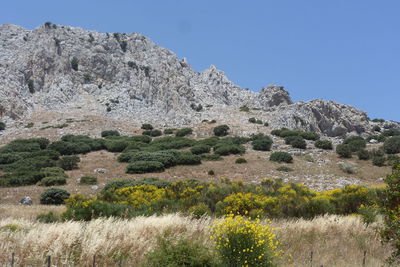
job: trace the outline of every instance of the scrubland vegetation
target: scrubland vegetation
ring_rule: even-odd
[[[61,208],[50,206],[35,213],[36,223],[11,214],[0,220],[0,238],[5,254],[0,256],[0,264],[6,263],[11,253],[15,253],[16,263],[22,265],[43,264],[47,255],[52,255],[54,264],[91,265],[95,254],[98,266],[110,266],[118,264],[125,266],[251,266],[307,266],[311,264],[333,266],[360,266],[364,260],[366,266],[383,266],[390,255],[392,262],[396,262],[400,248],[398,232],[399,227],[398,196],[399,170],[400,132],[388,130],[369,138],[349,137],[335,147],[330,140],[321,140],[317,133],[280,129],[270,133],[283,139],[286,145],[301,150],[312,146],[325,150],[335,149],[342,161],[338,165],[344,174],[356,174],[359,168],[345,160],[357,155],[358,159],[376,166],[393,165],[393,173],[386,178],[387,186],[374,186],[352,185],[324,191],[315,191],[303,185],[285,182],[281,179],[263,179],[257,183],[246,183],[225,178],[203,181],[191,179],[171,181],[157,178],[117,179],[107,183],[97,194],[83,195],[52,187],[43,191],[39,203],[46,205],[57,205]],[[205,161],[222,160],[229,155],[239,155],[233,163],[247,165],[246,148],[262,152],[272,150],[273,139],[264,133],[245,137],[229,137],[229,125],[220,125],[213,128],[213,137],[196,140],[188,137],[194,132],[191,128],[158,130],[149,124],[142,124],[143,135],[123,136],[116,130],[103,131],[100,139],[81,135],[65,135],[58,141],[52,142],[43,138],[18,139],[0,148],[0,187],[11,187],[27,185],[58,186],[68,183],[68,172],[79,167],[80,155],[100,150],[116,153],[117,160],[126,166],[126,174],[159,173],[179,165],[198,165]],[[268,158],[279,172],[291,172],[296,158],[286,151],[268,151]],[[97,177],[85,175],[79,178],[79,185],[97,185]],[[372,138],[384,144],[371,149],[366,145]],[[212,168],[207,175],[216,176]],[[314,158],[307,154],[309,161],[314,163]],[[380,244],[383,239],[389,244]]]

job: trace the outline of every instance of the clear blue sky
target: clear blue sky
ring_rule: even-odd
[[[150,38],[156,43],[171,50],[181,58],[186,57],[194,70],[201,71],[213,64],[226,73],[228,78],[242,87],[257,91],[267,84],[277,84],[285,86],[294,100],[326,99],[352,105],[368,112],[371,118],[382,118],[400,121],[400,0],[263,0],[242,1],[236,0],[161,0],[157,1],[89,0],[50,1],[44,0],[2,1],[0,12],[0,23],[12,23],[31,29],[47,21],[105,32],[139,32]]]

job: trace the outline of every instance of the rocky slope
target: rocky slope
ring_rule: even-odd
[[[180,60],[170,51],[156,45],[141,34],[101,33],[47,23],[33,30],[29,30],[13,25],[0,25],[0,118],[10,123],[30,115],[33,111],[46,110],[80,109],[85,112],[137,123],[149,122],[159,125],[179,126],[193,124],[235,110],[244,105],[259,110],[259,118],[269,122],[273,128],[285,127],[311,130],[334,136],[350,132],[360,134],[371,130],[374,124],[368,118],[366,113],[349,106],[327,101],[320,100],[293,103],[287,91],[281,86],[268,86],[258,93],[243,89],[228,80],[224,73],[213,66],[200,73],[193,70],[185,59]],[[397,122],[385,122],[380,126],[400,128]]]

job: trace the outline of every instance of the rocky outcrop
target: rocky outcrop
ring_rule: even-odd
[[[237,109],[244,105],[263,110],[266,117],[272,117],[271,122],[272,127],[284,127],[314,130],[331,135],[340,135],[343,131],[361,133],[370,129],[370,123],[365,113],[349,106],[319,100],[293,103],[288,94],[281,86],[268,86],[259,93],[241,88],[230,81],[222,71],[213,66],[200,73],[193,70],[185,58],[180,60],[170,51],[157,45],[141,34],[101,33],[47,23],[33,30],[29,30],[13,25],[0,25],[0,112],[0,116],[3,120],[10,121],[29,115],[31,111],[45,109],[83,109],[95,114],[141,123],[149,122],[161,125],[170,125],[181,126],[199,122],[213,115],[213,107],[218,107],[218,112],[224,107]],[[385,123],[391,127],[398,127],[398,123]]]

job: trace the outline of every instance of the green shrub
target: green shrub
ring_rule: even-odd
[[[62,168],[58,167],[48,167],[40,169],[40,171],[45,177],[56,176],[68,178],[68,175],[64,173],[64,170]]]
[[[247,160],[244,158],[239,158],[235,160],[236,165],[237,164],[240,164],[247,163]]]
[[[280,162],[291,163],[293,162],[293,158],[289,153],[285,152],[284,152],[278,151],[280,152],[273,152],[270,156],[270,161],[282,163]]]
[[[389,130],[384,130],[386,131],[382,132],[382,135],[387,137],[392,136],[400,136],[400,130],[394,129],[387,129]]]
[[[58,222],[60,221],[60,217],[56,214],[51,211],[50,212],[44,213],[39,214],[36,218],[36,220],[42,223],[53,223]]]
[[[82,176],[80,179],[80,180],[79,184],[84,185],[93,185],[97,184],[97,178],[93,176]]]
[[[78,156],[72,155],[74,156],[66,156],[62,157],[59,161],[59,165],[62,169],[67,170],[79,169],[78,168],[78,163],[80,162],[80,158]]]
[[[378,156],[376,155],[372,157],[372,161],[373,165],[380,167],[385,165],[386,159],[384,156]]]
[[[46,177],[40,180],[38,183],[39,186],[47,186],[62,185],[66,184],[66,179],[65,177],[49,176],[51,177]]]
[[[49,140],[42,138],[32,138],[30,139],[18,139],[11,142],[1,148],[0,149],[0,153],[23,152],[32,152],[47,148],[48,144],[49,144]]]
[[[107,151],[112,152],[121,152],[125,150],[131,143],[131,142],[125,139],[122,139],[118,140],[106,140],[105,142],[105,146],[107,150]]]
[[[164,171],[164,166],[161,162],[155,161],[138,161],[128,164],[126,172],[132,174],[150,173],[153,172],[160,172]]]
[[[137,184],[136,180],[132,179],[117,179],[119,180],[114,180],[109,182],[104,186],[103,191],[103,192],[108,191],[113,191],[117,189],[134,186],[138,185]]]
[[[6,124],[4,122],[0,121],[0,131],[1,131],[5,130],[6,126]]]
[[[210,147],[208,145],[198,144],[199,145],[194,145],[196,146],[191,147],[190,152],[194,154],[198,155],[206,153],[209,153],[210,151]]]
[[[167,136],[156,139],[152,142],[151,142],[150,146],[146,147],[146,150],[154,151],[163,150],[179,149],[192,146],[196,143],[196,141],[191,139],[181,137],[177,137]]]
[[[242,154],[245,152],[245,148],[243,146],[231,144],[225,144],[220,146],[214,150],[214,153],[221,156],[226,156],[232,154]]]
[[[400,153],[400,136],[395,136],[388,138],[384,143],[384,149],[387,154],[395,154]]]
[[[146,130],[153,130],[153,126],[150,124],[144,123],[146,124],[142,124],[141,129]]]
[[[177,159],[177,164],[180,165],[194,165],[201,164],[201,158],[199,155],[195,155],[190,152],[182,152],[178,154]]]
[[[239,109],[239,110],[243,112],[249,112],[250,110],[248,106],[246,105],[241,106]]]
[[[364,223],[368,225],[377,221],[377,217],[380,213],[380,212],[379,208],[372,206],[367,206],[361,205],[357,212],[360,214],[362,219]]]
[[[342,162],[338,164],[340,169],[344,172],[349,174],[353,174],[357,173],[358,170],[357,169],[353,164],[349,163]]]
[[[361,160],[368,160],[370,159],[370,155],[369,151],[365,149],[362,149],[358,151],[357,154],[358,158]]]
[[[203,216],[210,215],[211,213],[211,211],[209,207],[206,203],[202,202],[196,205],[189,208],[189,212],[194,218],[199,219],[203,217]],[[213,173],[212,175],[214,175]],[[210,173],[209,174],[210,176]]]
[[[177,130],[175,134],[176,137],[182,137],[192,134],[193,131],[192,128],[184,128]]]
[[[174,129],[165,129],[164,132],[164,134],[173,134],[174,133]]]
[[[163,165],[163,167],[168,168],[174,166],[178,164],[178,155],[182,152],[174,151],[164,151],[150,152],[142,151],[140,152],[132,152],[127,155],[127,157],[129,156],[128,162],[132,162],[133,163],[137,161],[152,161],[161,162]]]
[[[351,136],[353,137],[349,137],[344,140],[343,144],[345,144],[349,146],[352,152],[356,152],[366,147],[366,142],[364,139],[364,138],[357,136]]]
[[[91,147],[84,143],[76,143],[61,141],[57,141],[52,143],[48,147],[50,150],[54,150],[58,152],[62,155],[70,155],[84,153],[91,151]]]
[[[230,129],[228,125],[220,125],[216,127],[213,130],[215,136],[224,136],[228,135],[228,133],[229,129]]]
[[[303,138],[304,137],[298,136],[287,136],[285,139],[285,143],[290,145],[294,148],[306,149],[307,144]]]
[[[290,172],[294,170],[286,166],[281,166],[276,169],[277,171],[286,172]]]
[[[299,135],[302,137],[307,140],[310,140],[315,141],[319,140],[320,136],[318,133],[312,132],[305,132],[301,131],[300,130]]]
[[[154,137],[157,137],[162,135],[162,132],[161,131],[156,129],[157,130],[147,130],[143,131],[143,133],[141,134],[150,136]]]
[[[372,130],[375,132],[380,132],[381,130],[381,128],[377,125],[375,125]]]
[[[101,134],[102,137],[115,136],[120,136],[120,133],[118,131],[114,130],[105,130],[107,131],[102,131]]]
[[[264,124],[265,127],[268,127],[269,125],[268,121],[267,123],[266,121]]]
[[[71,67],[73,70],[78,71],[79,64],[79,60],[75,57],[73,57],[71,61]]]
[[[171,266],[206,267],[218,266],[216,260],[217,258],[208,247],[199,242],[192,239],[177,238],[173,239],[170,237],[168,238],[159,238],[156,247],[145,255],[145,261],[142,266],[150,267]]]
[[[247,120],[251,123],[256,123],[256,118],[252,117]]]
[[[336,149],[336,153],[342,158],[351,158],[352,156],[352,150],[349,145],[345,144],[339,144],[341,145],[337,145]]]
[[[253,141],[252,142],[252,146],[254,150],[264,151],[268,151],[270,150],[273,143],[272,139],[268,136],[263,136],[260,138],[258,138]]]
[[[333,148],[332,142],[328,140],[317,140],[315,143],[315,147],[318,148],[326,150],[332,150]]]
[[[51,188],[46,190],[41,194],[40,199],[40,203],[46,205],[59,205],[64,204],[64,200],[66,200],[70,195],[66,190],[62,189],[55,188]]]
[[[214,170],[209,170],[208,173],[209,176],[214,176],[215,174]]]

